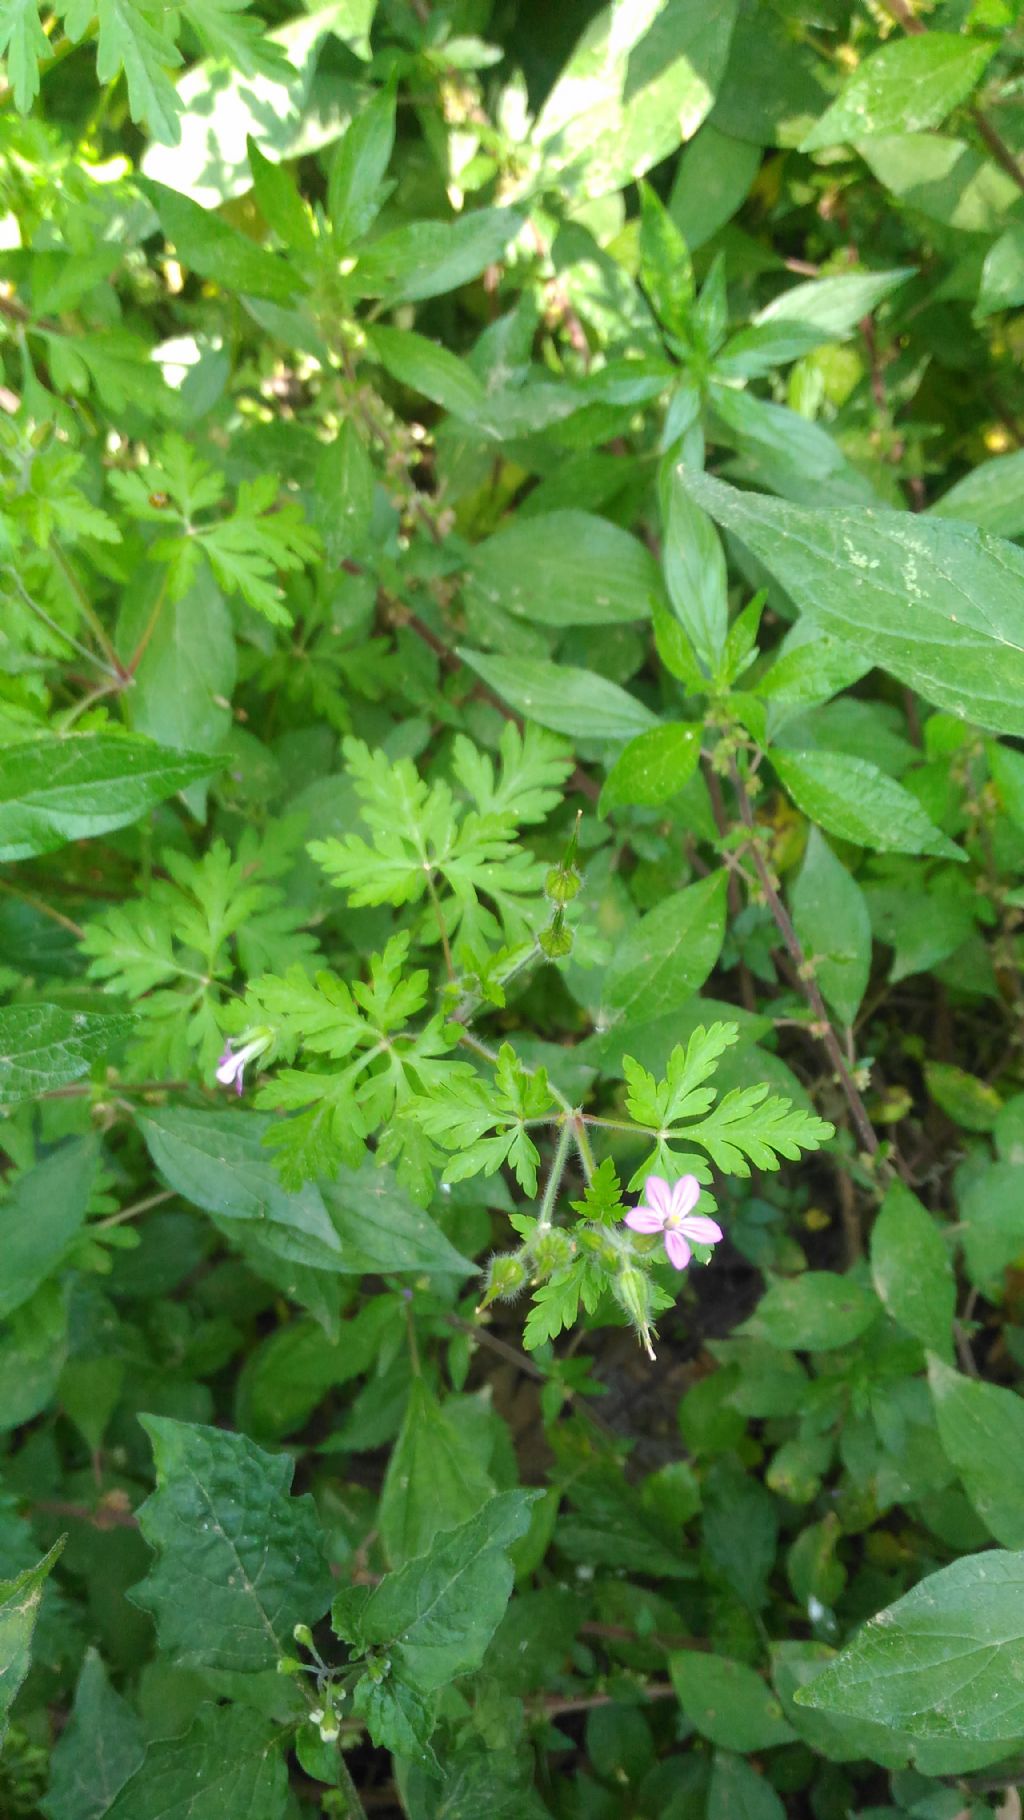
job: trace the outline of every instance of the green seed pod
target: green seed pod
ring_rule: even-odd
[[[549,869],[545,881],[545,892],[549,899],[561,905],[573,900],[581,888],[582,880],[579,873],[573,868],[558,866]]]
[[[486,1289],[480,1304],[481,1309],[498,1299],[511,1299],[523,1289],[528,1281],[529,1271],[522,1252],[497,1255],[491,1261]]]
[[[536,1275],[546,1278],[571,1262],[575,1249],[572,1240],[566,1231],[556,1228],[551,1228],[535,1237],[532,1249]]]
[[[611,1285],[615,1297],[632,1324],[649,1357],[653,1361],[656,1355],[653,1350],[650,1324],[651,1304],[650,1283],[646,1274],[634,1265],[627,1264],[618,1272]]]

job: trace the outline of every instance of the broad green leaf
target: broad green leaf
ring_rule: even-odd
[[[140,185],[155,210],[166,240],[171,244],[181,264],[233,292],[286,304],[303,288],[298,272],[278,255],[271,253],[224,220],[217,212],[203,208],[178,191],[150,178],[139,178]]]
[[[252,174],[256,201],[265,220],[285,247],[307,256],[316,256],[317,241],[309,212],[300,195],[296,182],[283,163],[268,159],[261,150],[257,140],[250,135],[247,140],[247,153]],[[267,44],[272,45],[273,41],[267,38]]]
[[[701,1651],[678,1651],[668,1657],[669,1672],[684,1713],[701,1734],[720,1747],[738,1752],[758,1751],[791,1741],[794,1735],[771,1688],[748,1664]]]
[[[367,332],[368,350],[395,380],[426,397],[453,415],[471,420],[485,404],[486,393],[471,367],[444,346],[412,331],[376,326]]]
[[[98,1154],[95,1140],[90,1137],[68,1140],[20,1178],[0,1202],[0,1255],[4,1258],[0,1277],[0,1320],[25,1303],[48,1278],[60,1269],[84,1221],[93,1186]]]
[[[1024,1256],[1024,1179],[1018,1162],[998,1162],[971,1175],[959,1198],[959,1205],[965,1266],[971,1283],[991,1299],[998,1300],[1003,1292],[1005,1270]]]
[[[806,152],[879,135],[919,131],[940,125],[950,112],[971,95],[993,54],[995,44],[953,33],[933,31],[892,39],[870,54],[848,78],[839,96],[804,139],[800,149]]]
[[[785,787],[798,806],[812,820],[843,840],[880,851],[923,853],[964,861],[967,856],[934,825],[916,798],[869,762],[840,753],[821,751],[791,751],[772,748],[772,763]]]
[[[131,1015],[76,1012],[54,1004],[13,1005],[0,1009],[0,1108],[12,1107],[25,1100],[52,1092],[79,1079],[133,1028],[134,1020]]]
[[[308,1183],[294,1193],[283,1188],[264,1140],[276,1121],[259,1113],[218,1113],[166,1107],[140,1116],[142,1132],[156,1167],[178,1193],[225,1222],[259,1222],[259,1235],[283,1257],[342,1275],[433,1270],[465,1275],[474,1268],[451,1246],[431,1220],[400,1189],[389,1171],[369,1165],[357,1172],[338,1166],[331,1184]]]
[[[859,152],[879,182],[910,209],[959,232],[997,234],[1020,202],[1020,186],[991,159],[982,156],[964,141],[929,133],[900,133],[889,137],[869,138],[859,143]]]
[[[1024,448],[981,463],[957,482],[930,507],[930,515],[964,520],[986,531],[1004,538],[1017,538],[1024,532]]]
[[[395,131],[395,94],[392,87],[378,91],[358,110],[339,143],[331,161],[327,202],[334,243],[341,250],[364,235],[375,220],[385,196],[384,181],[393,150]]]
[[[607,520],[581,511],[565,510],[514,522],[471,550],[468,566],[469,586],[514,617],[554,626],[618,624],[650,618],[650,597],[661,589],[655,560],[637,539]]]
[[[150,1742],[142,1765],[128,1781],[104,1816],[104,1820],[284,1820],[288,1772],[275,1735],[280,1731],[259,1711],[244,1704],[202,1705],[185,1735]]]
[[[1024,301],[1024,227],[1016,223],[1002,235],[990,249],[985,259],[975,312],[975,319],[979,321],[995,313],[1015,307]]]
[[[123,1786],[141,1765],[144,1753],[142,1724],[126,1701],[111,1687],[100,1655],[89,1648],[77,1683],[71,1714],[53,1752],[48,1790],[41,1808],[48,1820],[100,1820]]]
[[[244,1672],[274,1667],[279,1657],[292,1651],[292,1629],[296,1622],[316,1623],[330,1604],[331,1582],[324,1555],[320,1521],[311,1497],[289,1497],[295,1462],[286,1454],[268,1455],[244,1435],[148,1414],[139,1418],[153,1445],[157,1488],[137,1511],[140,1532],[158,1557],[144,1580],[132,1589],[132,1600],[153,1614],[162,1646],[181,1664]]]
[[[924,1064],[925,1083],[930,1096],[956,1124],[969,1131],[986,1132],[993,1130],[1003,1102],[999,1092],[988,1082],[954,1064],[927,1060]]]
[[[404,1420],[389,1461],[379,1505],[379,1526],[389,1565],[399,1567],[412,1558],[429,1551],[438,1533],[450,1530],[470,1519],[494,1492],[494,1484],[482,1464],[472,1438],[439,1403],[422,1378],[414,1379]]]
[[[347,419],[340,424],[334,440],[324,447],[317,461],[315,481],[316,520],[330,563],[340,563],[362,549],[369,533],[374,501],[375,477],[372,462],[363,437],[353,420]]]
[[[641,918],[616,946],[605,976],[604,995],[607,1022],[641,1020],[682,1005],[704,982],[718,959],[724,933],[727,875],[723,869],[667,898]]]
[[[507,208],[489,208],[472,211],[451,221],[420,220],[398,227],[371,243],[359,258],[350,280],[359,297],[379,299],[385,305],[422,300],[453,291],[479,277],[486,267],[500,260],[522,226],[522,217]]]
[[[6,1734],[11,1706],[29,1670],[33,1637],[45,1583],[65,1544],[62,1537],[37,1564],[14,1577],[0,1582],[0,1744]]]
[[[745,1328],[754,1336],[780,1348],[817,1352],[833,1350],[852,1344],[878,1319],[880,1304],[871,1290],[855,1279],[825,1271],[808,1271],[797,1277],[773,1281]]]
[[[998,732],[1024,733],[1024,553],[1011,544],[952,521],[872,509],[815,511],[731,489],[705,476],[687,472],[687,483],[696,498],[768,567],[800,608],[939,706]]]
[[[787,1640],[772,1646],[772,1679],[786,1715],[800,1736],[814,1752],[831,1762],[848,1762],[866,1759],[890,1769],[906,1768],[913,1752],[913,1742],[891,1728],[867,1719],[814,1710],[795,1699],[799,1691],[818,1678],[829,1663],[835,1660],[837,1652],[824,1644],[799,1640]]]
[[[929,1376],[939,1433],[944,1451],[958,1474],[971,1503],[994,1538],[1007,1549],[1024,1548],[1024,1401],[1015,1391],[966,1377],[934,1355],[929,1361]]]
[[[757,681],[756,695],[768,704],[767,728],[771,739],[775,740],[782,727],[797,714],[823,702],[859,681],[872,666],[854,648],[831,633],[823,631],[809,619],[798,619],[770,667]]]
[[[222,747],[232,720],[230,700],[235,688],[237,665],[234,633],[229,609],[208,568],[201,568],[183,596],[159,600],[161,587],[166,590],[166,572],[147,564],[137,582],[125,590],[118,622],[118,643],[122,660],[127,663],[141,649],[131,696],[132,729],[171,749],[214,753]],[[184,793],[191,811],[201,817],[205,809],[206,783],[200,781],[188,787]]]
[[[708,674],[714,675],[719,667],[728,630],[728,604],[725,559],[720,540],[708,515],[693,502],[684,484],[682,468],[668,471],[662,486],[662,514],[664,533],[663,562],[667,587],[673,609]]]
[[[877,1721],[921,1739],[993,1742],[995,1756],[1003,1754],[1008,1739],[1018,1748],[1024,1735],[1024,1555],[994,1550],[963,1558],[922,1580],[918,1586],[868,1622],[819,1678],[796,1694],[796,1704]]]
[[[85,733],[23,741],[0,750],[0,864],[50,852],[69,841],[87,839],[137,821],[154,805],[220,768],[218,759],[197,753],[172,751],[144,738],[101,733]]]
[[[876,496],[869,480],[846,459],[838,443],[823,427],[785,406],[755,397],[751,391],[715,383],[711,395],[716,435],[736,449],[738,461],[729,468],[749,485],[768,489],[800,505],[873,506]],[[739,336],[723,350],[718,366],[750,377],[768,371],[782,360],[792,358],[792,331],[783,324],[768,324]]]
[[[709,9],[698,0],[613,0],[588,25],[546,99],[532,135],[541,160],[540,184],[588,197],[602,196],[644,173],[692,135],[710,110],[726,61],[737,6],[730,0]]]
[[[701,247],[729,220],[748,194],[761,163],[762,147],[730,136],[708,121],[685,148],[680,158],[667,206],[691,253]]]
[[[311,1182],[295,1193],[283,1188],[263,1139],[274,1121],[260,1113],[220,1113],[176,1107],[148,1108],[138,1121],[154,1164],[169,1185],[190,1202],[226,1222],[259,1222],[261,1235],[282,1255],[315,1267],[345,1273],[349,1268],[341,1241],[317,1187]]]
[[[956,1290],[949,1252],[936,1222],[907,1187],[897,1180],[889,1188],[872,1229],[870,1244],[871,1269],[875,1289],[893,1320],[943,1358],[951,1356]]]
[[[653,728],[630,741],[611,766],[601,792],[599,811],[602,815],[621,805],[658,806],[668,801],[682,789],[694,774],[699,760],[702,728],[697,724],[674,722]]]
[[[715,1754],[708,1794],[706,1820],[785,1820],[785,1809],[779,1796],[769,1781],[741,1757],[721,1751]]]
[[[852,1025],[870,977],[872,947],[870,916],[861,890],[816,827],[810,829],[802,867],[791,891],[791,907],[796,930],[825,999],[844,1024]]]
[[[915,267],[905,266],[884,271],[842,274],[808,281],[785,289],[751,319],[755,325],[778,322],[819,330],[824,341],[838,340],[852,334],[865,316],[871,314],[880,302],[914,275]]]
[[[435,1541],[429,1552],[410,1561],[381,1581],[371,1594],[360,1615],[360,1628],[365,1642],[385,1648],[397,1673],[421,1693],[429,1693],[478,1666],[503,1615],[513,1583],[513,1570],[507,1554],[509,1546],[526,1532],[536,1492],[510,1491],[489,1499],[469,1521]]]
[[[591,671],[542,659],[489,656],[461,646],[457,653],[493,691],[526,718],[555,731],[589,741],[623,742],[659,724],[656,717],[643,703],[616,684]]]

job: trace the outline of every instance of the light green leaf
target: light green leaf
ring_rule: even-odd
[[[71,1714],[53,1752],[49,1785],[42,1809],[48,1820],[100,1820],[122,1787],[141,1765],[144,1753],[142,1724],[126,1701],[111,1687],[102,1660],[94,1649],[88,1649],[77,1685]]]
[[[950,112],[971,95],[993,54],[996,44],[951,33],[931,31],[905,37],[895,37],[868,56],[848,78],[839,96],[803,140],[800,149],[805,152],[896,132],[914,132],[940,125]]]
[[[274,1736],[277,1729],[256,1709],[242,1704],[206,1705],[201,1706],[186,1735],[151,1742],[140,1769],[127,1781],[103,1820],[283,1820],[287,1789],[287,1770]]]
[[[68,841],[87,839],[137,821],[152,806],[219,768],[217,759],[194,752],[174,752],[143,738],[100,733],[85,733],[23,741],[0,750],[0,863],[51,852]]]
[[[39,63],[53,57],[53,49],[41,23],[36,0],[3,0],[0,10],[0,55],[6,58],[7,77],[18,112],[27,113],[39,91],[40,85]]]
[[[444,346],[412,331],[376,326],[367,331],[368,352],[371,358],[376,357],[388,373],[401,384],[421,394],[453,415],[471,420],[485,404],[486,396],[483,387],[470,366]]]
[[[53,1004],[31,1004],[0,1008],[0,1108],[6,1108],[70,1084],[87,1073],[93,1062],[100,1059],[133,1028],[134,1018],[127,1014],[101,1014],[72,1011]]]
[[[803,864],[791,891],[792,914],[797,933],[825,999],[847,1026],[852,1024],[867,987],[871,966],[872,947],[870,918],[862,891],[816,827],[810,828]]]
[[[993,1550],[961,1559],[925,1579],[909,1593],[869,1621],[819,1678],[795,1694],[797,1704],[877,1721],[921,1739],[993,1742],[995,1757],[1004,1754],[1008,1739],[1018,1748],[1024,1736],[1024,1555]]]
[[[800,505],[827,505],[846,508],[852,504],[873,505],[876,496],[868,478],[847,460],[837,442],[823,427],[788,407],[758,398],[750,391],[715,383],[711,395],[716,435],[737,449],[738,462],[730,466],[730,473],[739,473],[747,484],[771,490]],[[722,353],[719,365],[749,377],[768,371],[781,360],[793,358],[792,332],[783,324],[768,324],[740,335]]]
[[[373,1591],[360,1615],[360,1628],[365,1642],[386,1648],[398,1673],[421,1693],[429,1693],[478,1666],[504,1613],[514,1580],[507,1550],[529,1527],[531,1505],[539,1492],[509,1491],[489,1499],[469,1521],[435,1541],[432,1549],[385,1577]]]
[[[872,509],[815,511],[732,489],[689,471],[686,482],[697,499],[771,569],[798,607],[943,708],[999,732],[1024,733],[1024,551],[958,522]]]
[[[373,507],[375,480],[372,462],[363,437],[353,421],[347,418],[340,425],[333,441],[324,447],[317,461],[315,485],[316,521],[329,563],[340,563],[362,549],[369,533]]]
[[[945,1358],[951,1354],[956,1292],[950,1256],[937,1224],[909,1189],[896,1180],[890,1187],[872,1229],[870,1247],[872,1276],[875,1289],[893,1319],[927,1347]]]
[[[226,289],[247,296],[286,303],[302,288],[302,281],[296,270],[224,220],[217,212],[203,208],[183,194],[150,178],[139,178],[140,185],[157,213],[162,231],[182,264]]]
[[[398,227],[371,243],[361,255],[350,279],[359,297],[379,299],[385,305],[426,299],[453,291],[477,278],[490,265],[499,261],[522,227],[522,217],[507,208],[487,208],[472,211],[451,221],[420,220]]]
[[[748,194],[761,163],[762,147],[730,136],[708,121],[685,148],[680,158],[667,206],[691,253],[701,247],[729,220]]]
[[[874,311],[880,302],[914,275],[915,267],[907,266],[883,271],[844,274],[815,279],[787,288],[751,318],[754,324],[777,323],[796,324],[819,331],[824,341],[840,340],[853,333],[864,317]]]
[[[728,604],[725,559],[720,540],[708,515],[695,504],[685,486],[681,467],[669,470],[662,487],[662,514],[664,530],[663,564],[671,604],[707,672],[714,675],[720,663],[728,630]]]
[[[986,531],[1004,538],[1015,538],[1024,533],[1024,449],[1019,449],[981,463],[952,487],[930,507],[930,516],[949,517],[964,520]]]
[[[94,1138],[75,1138],[61,1145],[34,1168],[21,1175],[0,1203],[0,1251],[4,1265],[0,1276],[0,1319],[5,1318],[30,1298],[41,1285],[60,1268],[84,1220],[92,1190],[98,1154]]]
[[[745,1330],[771,1344],[785,1349],[817,1352],[833,1350],[852,1344],[875,1322],[881,1309],[872,1291],[854,1278],[825,1271],[808,1271],[797,1277],[773,1281],[747,1325]]]
[[[235,686],[237,666],[234,634],[229,610],[211,574],[204,567],[182,597],[163,600],[135,671],[131,699],[132,729],[173,750],[216,752],[223,744],[232,720],[230,702]],[[136,583],[125,590],[118,625],[118,643],[123,661],[128,662],[141,645],[167,574],[154,565],[146,565]],[[206,785],[202,781],[188,787],[185,794],[190,810],[200,818],[205,810]]]
[[[516,521],[472,549],[468,566],[469,586],[512,616],[552,626],[619,624],[649,618],[651,595],[660,592],[660,577],[654,559],[639,541],[610,521],[581,511],[565,510]]]
[[[540,183],[587,197],[602,196],[643,174],[692,135],[710,110],[726,61],[737,6],[730,0],[709,9],[698,0],[613,0],[588,25],[545,101],[534,130],[533,141],[541,159]]]
[[[985,259],[975,312],[976,321],[995,313],[1016,307],[1024,300],[1024,227],[1015,223],[991,247]]]
[[[889,137],[870,138],[860,143],[859,152],[877,179],[908,208],[959,232],[992,234],[1000,231],[1011,211],[1020,204],[1020,188],[993,160],[981,155],[963,141],[929,133],[902,133]]]
[[[822,751],[784,751],[774,747],[771,761],[789,794],[808,817],[843,840],[880,851],[924,853],[965,861],[964,853],[934,826],[915,797],[869,762],[842,753]]]
[[[992,1300],[998,1300],[1003,1292],[1005,1270],[1024,1255],[1024,1185],[1020,1165],[1015,1162],[998,1162],[972,1174],[959,1199],[965,1264],[970,1282]]]
[[[1000,1094],[990,1083],[954,1064],[927,1060],[924,1064],[925,1083],[930,1096],[956,1124],[969,1131],[987,1132],[992,1130],[1003,1104]]]
[[[469,1520],[494,1493],[494,1485],[483,1465],[470,1433],[460,1428],[421,1378],[414,1378],[405,1417],[389,1461],[381,1496],[378,1522],[389,1565],[397,1567],[430,1549],[438,1533],[448,1531]]]
[[[174,146],[180,137],[178,96],[166,72],[184,61],[173,40],[162,28],[161,9],[132,0],[95,0],[72,0],[65,10],[65,29],[72,40],[82,36],[94,16],[98,17],[97,79],[104,84],[115,80],[123,68],[132,118],[146,126],[154,138]]]
[[[13,1578],[0,1581],[0,1743],[6,1734],[9,1713],[14,1700],[29,1670],[32,1641],[45,1583],[64,1546],[63,1538],[56,1543],[36,1566],[27,1569]]]
[[[180,1663],[247,1673],[270,1667],[291,1650],[294,1623],[316,1623],[330,1604],[331,1582],[324,1554],[320,1521],[311,1496],[289,1497],[295,1462],[288,1454],[268,1455],[242,1434],[145,1414],[139,1418],[153,1445],[157,1488],[137,1511],[140,1531],[158,1557],[145,1579],[132,1589],[132,1601],[153,1614],[162,1646]]]
[[[657,806],[668,801],[682,789],[695,772],[699,760],[702,729],[699,724],[674,722],[653,728],[630,741],[610,768],[601,793],[598,812],[603,815],[613,808],[623,805]]]
[[[975,1510],[996,1540],[1008,1549],[1024,1549],[1024,1401],[1015,1391],[963,1376],[933,1354],[929,1361],[929,1377],[942,1447],[954,1467]]]
[[[667,898],[646,914],[618,943],[607,969],[604,988],[605,1022],[640,1020],[682,1005],[705,981],[719,956],[724,933],[727,875],[723,869]]]
[[[792,1741],[795,1735],[784,1716],[774,1692],[754,1669],[741,1662],[707,1652],[681,1651],[668,1655],[669,1673],[685,1715],[702,1735],[716,1745],[737,1752],[753,1752]]]
[[[628,740],[658,724],[656,717],[644,704],[614,683],[594,672],[541,659],[489,656],[461,646],[457,653],[490,687],[526,718],[555,731],[595,742]]]
[[[344,251],[366,233],[376,218],[386,194],[385,179],[394,146],[395,126],[395,90],[390,86],[378,91],[359,108],[335,150],[330,166],[327,202],[334,244]],[[353,0],[357,8],[364,0]]]

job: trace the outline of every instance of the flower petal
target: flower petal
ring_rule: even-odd
[[[244,1066],[244,1061],[234,1055],[229,1051],[225,1051],[218,1063],[216,1071],[216,1080],[223,1085],[230,1085],[235,1082]]]
[[[680,1230],[692,1241],[705,1245],[712,1245],[722,1240],[724,1235],[720,1226],[710,1217],[690,1214],[681,1221]]]
[[[680,1232],[675,1230],[670,1230],[665,1233],[665,1248],[670,1261],[677,1271],[685,1269],[689,1262],[692,1254],[689,1246]]]
[[[701,1192],[700,1184],[694,1175],[688,1174],[678,1179],[672,1187],[672,1213],[678,1217],[688,1216],[696,1205]]]
[[[635,1231],[648,1234],[658,1232],[663,1229],[664,1221],[663,1216],[647,1206],[641,1205],[631,1210],[624,1216],[625,1224]]]
[[[647,1205],[652,1208],[665,1220],[673,1210],[672,1198],[674,1193],[667,1181],[660,1177],[653,1175],[646,1178],[644,1185],[644,1198]]]

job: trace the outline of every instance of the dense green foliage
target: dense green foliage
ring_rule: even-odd
[[[1024,1769],[1024,552],[1024,34],[1015,0],[566,0],[347,0],[307,13],[233,0],[0,3],[0,389],[0,1815],[65,1820],[295,1820],[312,1813],[434,1820],[967,1820],[1019,1813]]]

